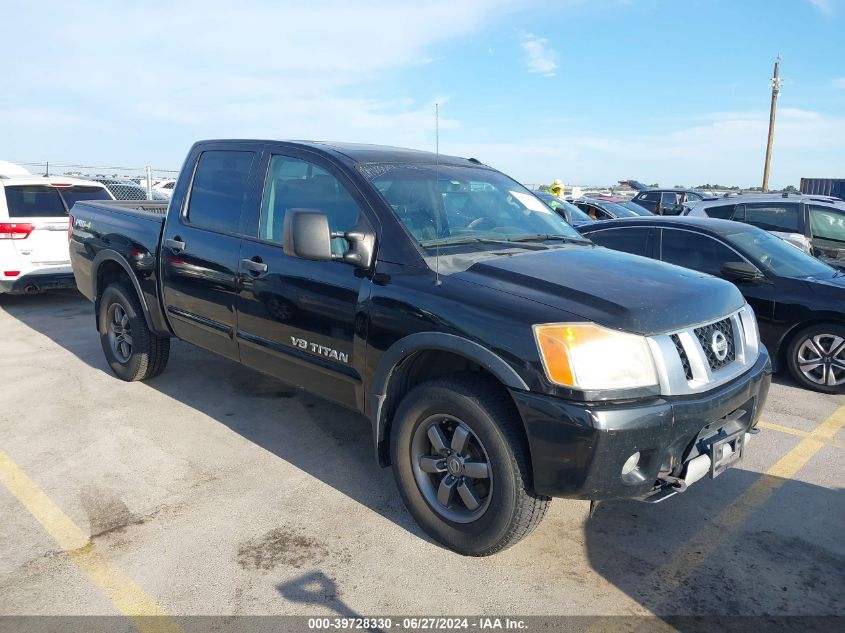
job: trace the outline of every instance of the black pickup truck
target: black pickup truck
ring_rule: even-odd
[[[632,497],[656,501],[678,493],[703,476],[716,476],[741,457],[764,404],[771,377],[769,356],[760,342],[754,314],[734,285],[707,275],[596,246],[581,236],[520,184],[478,161],[403,149],[351,144],[230,140],[199,142],[190,150],[169,204],[84,202],[72,207],[69,231],[71,260],[78,287],[95,305],[96,323],[108,363],[116,375],[126,381],[150,379],[165,370],[171,337],[176,336],[354,410],[371,420],[376,458],[383,467],[392,464],[398,489],[413,517],[438,541],[465,555],[490,555],[516,542],[538,525],[552,496],[592,500]]]

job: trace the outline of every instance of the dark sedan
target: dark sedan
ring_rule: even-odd
[[[775,236],[754,226],[723,220],[683,217],[656,217],[591,223],[578,228],[581,233],[599,245],[663,261],[724,278],[736,284],[756,313],[763,343],[769,348],[776,369],[785,365],[796,380],[805,387],[828,393],[845,393],[845,275]]]
[[[592,220],[596,220],[600,221],[617,218],[634,218],[645,214],[652,215],[648,212],[641,208],[635,211],[619,203],[599,198],[584,197],[574,200],[573,204],[580,209]]]

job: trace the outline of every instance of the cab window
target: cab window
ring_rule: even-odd
[[[285,214],[292,210],[306,210],[319,211],[327,216],[331,232],[344,232],[350,230],[358,223],[360,208],[346,188],[331,174],[317,165],[308,161],[281,155],[273,155],[270,161],[262,197],[259,227],[259,238],[282,244]],[[346,249],[346,241],[340,237],[332,240],[333,251],[340,254]]]
[[[196,168],[187,211],[187,219],[190,224],[200,228],[219,232],[236,233],[239,229],[241,210],[247,194],[247,184],[254,153],[243,151],[214,151],[202,152]]]
[[[734,262],[742,260],[741,256],[720,242],[708,236],[692,232],[672,229],[662,229],[661,257],[662,261],[717,276],[721,275],[721,265],[727,262]]]

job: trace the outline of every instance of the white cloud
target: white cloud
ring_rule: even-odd
[[[817,10],[824,15],[829,17],[833,15],[834,11],[834,0],[807,0],[811,6]]]
[[[558,66],[556,62],[556,54],[554,50],[548,46],[548,39],[536,36],[532,33],[523,31],[518,31],[521,46],[526,56],[526,65],[529,73],[540,74],[547,77],[553,77]]]
[[[420,65],[437,60],[438,44],[475,33],[495,18],[500,19],[532,0],[432,0],[422,3],[363,0],[351,3],[342,0],[226,2],[222,0],[130,3],[117,11],[104,11],[95,0],[79,0],[71,4],[48,1],[37,6],[22,0],[13,0],[0,23],[0,58],[16,61],[5,66],[3,83],[16,89],[5,93],[0,107],[16,116],[0,118],[3,151],[14,153],[16,159],[47,156],[55,160],[138,160],[177,165],[190,143],[198,138],[235,136],[285,138],[313,138],[433,146],[434,103],[414,101],[387,84],[374,81],[397,70],[413,74]],[[67,125],[60,134],[47,134],[27,110],[37,110],[37,120],[76,120],[80,125]],[[441,117],[442,129],[458,125],[446,115]],[[37,37],[33,37],[32,24],[38,23]]]
[[[755,187],[761,182],[769,113],[760,112],[715,113],[702,118],[702,123],[656,134],[623,134],[616,137],[577,134],[521,140],[517,142],[460,144],[442,143],[443,152],[475,157],[510,174],[522,182],[543,183],[561,177],[566,184],[609,185],[619,179],[630,178],[671,186],[677,184],[693,186],[711,182]],[[840,139],[845,138],[845,116],[830,116],[804,110],[784,108],[778,114],[772,164],[771,186],[797,185],[802,176],[833,176],[845,174],[845,157],[842,153]]]

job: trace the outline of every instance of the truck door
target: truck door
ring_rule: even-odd
[[[212,149],[201,152],[195,165],[190,188],[178,213],[174,210],[168,217],[164,230],[160,252],[163,303],[171,326],[178,337],[202,347],[234,359],[238,358],[237,345],[234,338],[240,245],[240,225],[244,206],[248,195],[253,163],[259,157],[259,147],[254,151],[239,151]]]
[[[285,213],[292,209],[316,210],[327,214],[331,231],[348,231],[362,221],[372,226],[364,217],[365,202],[353,184],[336,168],[311,153],[285,149],[285,154],[269,155],[261,201],[250,232],[253,237],[245,237],[241,249],[240,261],[242,284],[238,300],[238,321],[237,334],[242,362],[291,384],[348,406],[362,409],[360,370],[364,355],[366,321],[360,309],[369,291],[369,279],[358,269],[339,261],[312,261],[286,255],[282,246]],[[339,255],[345,251],[346,241],[336,237],[332,247]]]

